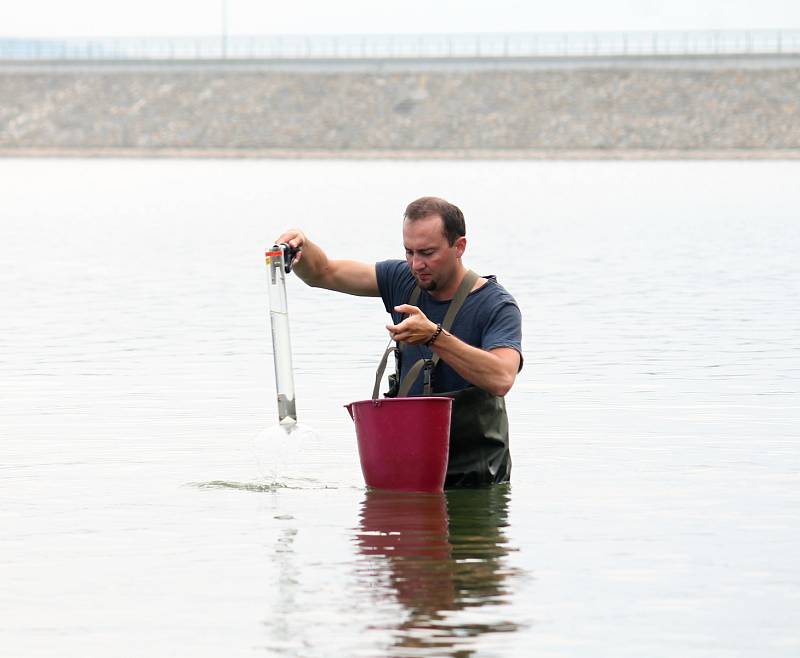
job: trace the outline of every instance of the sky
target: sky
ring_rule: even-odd
[[[0,0],[0,37],[176,36],[220,34],[225,13],[228,34],[351,34],[573,31],[755,29],[800,29],[800,0],[401,0],[302,0],[295,2],[259,0],[6,0]]]

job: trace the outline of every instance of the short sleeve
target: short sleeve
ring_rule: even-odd
[[[376,276],[379,292],[387,312],[393,314],[394,307],[408,299],[409,295],[415,284],[405,261],[399,260],[386,260],[375,263]]]
[[[522,324],[521,313],[517,305],[511,301],[500,305],[493,314],[483,333],[482,340],[482,349],[489,350],[502,347],[514,348],[520,355],[520,369],[522,365],[522,349],[521,345],[522,335]]]

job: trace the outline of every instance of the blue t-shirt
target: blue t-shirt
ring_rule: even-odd
[[[465,343],[486,350],[502,347],[516,348],[522,359],[521,342],[521,313],[515,300],[497,281],[494,276],[486,276],[487,283],[467,296],[449,331]],[[388,260],[376,263],[377,282],[386,310],[391,314],[394,325],[406,317],[394,311],[394,307],[407,303],[417,283],[406,262],[402,260]],[[472,385],[441,359],[432,375],[432,390],[437,393],[461,390]],[[423,289],[416,305],[433,322],[441,324],[451,301],[438,301]],[[401,377],[419,358],[432,359],[432,351],[423,345],[404,347],[401,365]],[[422,395],[422,376],[420,375],[410,391],[411,395]]]

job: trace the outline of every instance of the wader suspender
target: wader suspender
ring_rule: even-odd
[[[439,360],[439,355],[435,353],[431,359],[420,359],[414,363],[403,378],[398,391],[397,397],[406,397],[421,369],[425,367],[423,395],[431,395],[431,374]],[[454,297],[451,301],[445,316],[441,324],[443,330],[449,330],[464,301],[472,289],[479,276],[469,269],[463,279]],[[398,353],[400,348],[392,346],[386,349],[380,362],[376,375],[372,399],[378,399],[380,386],[390,353]],[[409,305],[416,305],[421,291],[417,285],[408,300]]]

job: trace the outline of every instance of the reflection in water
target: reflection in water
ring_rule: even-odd
[[[276,592],[276,604],[275,609],[278,613],[270,616],[268,625],[271,631],[271,650],[283,655],[294,655],[297,649],[297,634],[291,622],[291,616],[287,613],[297,609],[296,600],[296,581],[294,577],[296,570],[294,563],[294,543],[297,532],[297,528],[289,526],[284,528],[276,543],[273,559],[277,566],[278,577],[276,582],[273,586]]]
[[[376,582],[388,582],[388,590],[404,608],[408,615],[395,629],[395,643],[388,655],[395,657],[411,655],[437,655],[468,656],[476,638],[489,633],[517,630],[518,624],[489,613],[488,606],[499,606],[508,602],[510,588],[508,578],[515,573],[504,562],[510,550],[503,529],[507,526],[508,484],[483,489],[453,490],[443,494],[414,494],[368,490],[362,504],[357,540],[360,553],[368,559],[366,567],[359,572],[369,588]],[[478,615],[468,614],[470,608],[482,608]]]

